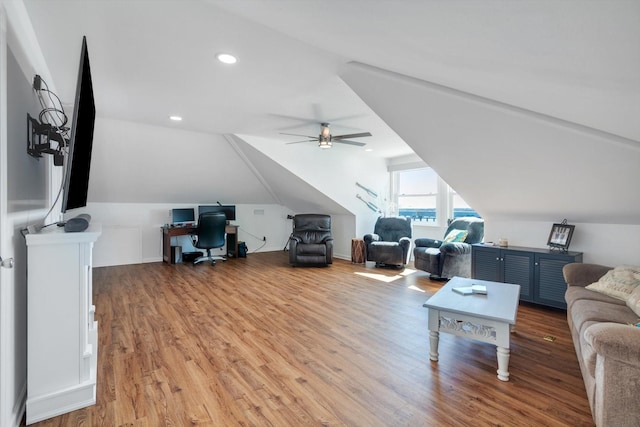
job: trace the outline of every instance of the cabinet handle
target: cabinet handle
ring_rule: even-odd
[[[498,257],[495,258],[497,259],[495,260],[500,261],[500,258]]]

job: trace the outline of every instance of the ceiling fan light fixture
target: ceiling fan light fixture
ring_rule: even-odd
[[[321,136],[320,135],[319,142],[319,147],[322,149],[327,149],[332,148],[332,143],[330,139],[331,138],[324,138]]]

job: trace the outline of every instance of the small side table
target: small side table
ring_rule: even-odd
[[[351,259],[352,263],[361,264],[365,263],[365,244],[363,239],[354,238],[352,239],[351,254]]]

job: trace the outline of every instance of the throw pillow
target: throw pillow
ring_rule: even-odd
[[[612,297],[626,302],[631,293],[640,285],[640,267],[636,267],[623,265],[610,270],[596,282],[586,286],[586,288]]]
[[[632,291],[627,300],[627,305],[636,315],[640,316],[640,286],[636,286],[636,288]]]
[[[464,230],[456,230],[454,229],[449,232],[443,241],[444,243],[455,242],[464,242],[468,234],[468,231]]]

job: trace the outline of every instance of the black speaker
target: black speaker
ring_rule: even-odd
[[[77,216],[66,221],[64,228],[64,232],[81,232],[87,229],[89,225],[91,218],[89,214],[81,214]]]

